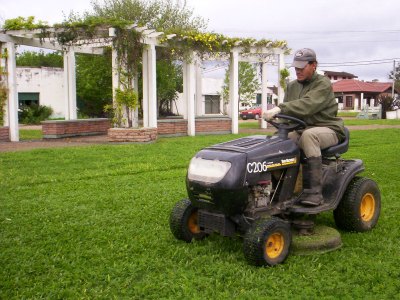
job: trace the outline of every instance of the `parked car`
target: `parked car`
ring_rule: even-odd
[[[241,119],[245,120],[250,119],[254,119],[258,120],[261,116],[262,114],[262,110],[261,106],[256,106],[246,110],[240,111],[240,115]],[[272,104],[268,104],[267,107],[267,109],[271,109],[276,105]]]

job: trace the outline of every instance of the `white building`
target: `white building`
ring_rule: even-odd
[[[17,83],[18,102],[20,107],[25,104],[28,105],[34,103],[51,107],[53,110],[52,118],[61,118],[65,117],[64,77],[64,73],[63,68],[43,67],[17,67],[16,71]]]

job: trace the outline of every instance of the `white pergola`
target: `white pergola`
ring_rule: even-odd
[[[54,34],[63,29],[50,28],[46,30],[50,35],[45,39],[40,39],[41,30],[28,30],[0,31],[0,52],[7,48],[7,57],[2,57],[0,65],[8,73],[2,79],[8,89],[8,99],[5,110],[5,121],[3,125],[9,127],[10,141],[19,141],[18,112],[18,99],[16,77],[16,45],[23,45],[61,51],[64,53],[64,85],[66,109],[65,120],[77,120],[76,95],[75,53],[102,54],[104,47],[113,45],[112,41],[116,33],[114,28],[100,28],[99,37],[70,45],[62,45],[57,42]],[[262,107],[267,107],[267,66],[273,61],[278,64],[278,78],[281,69],[285,68],[284,61],[285,48],[251,47],[249,51],[242,48],[239,42],[226,57],[230,62],[230,68],[229,107],[228,114],[232,120],[231,130],[233,134],[238,134],[238,84],[239,80],[238,69],[239,61],[261,62],[262,66]],[[156,46],[161,46],[160,38],[174,39],[175,35],[164,35],[164,33],[143,27],[132,25],[128,29],[141,32],[144,49],[142,54],[143,70],[143,128],[157,128],[156,57]],[[201,115],[202,109],[201,79],[200,60],[194,51],[191,61],[183,61],[183,86],[185,105],[183,116],[187,121],[188,135],[193,137],[196,133],[195,126],[195,117]],[[119,86],[119,76],[116,56],[118,52],[113,48],[112,62],[113,68],[113,91]],[[279,103],[283,98],[283,90],[279,85],[278,90]],[[261,127],[266,128],[266,124],[264,120]],[[137,126],[137,111],[134,118]],[[136,79],[134,89],[138,88]]]

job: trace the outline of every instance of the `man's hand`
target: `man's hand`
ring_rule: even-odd
[[[268,121],[274,118],[275,115],[280,113],[281,111],[282,110],[278,107],[275,107],[263,113],[263,120],[264,118],[267,122]]]

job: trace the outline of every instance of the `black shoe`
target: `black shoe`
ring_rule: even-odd
[[[323,198],[321,194],[312,190],[308,190],[306,189],[300,197],[300,198],[299,202],[304,205],[313,206],[317,206],[322,204],[323,202]]]

